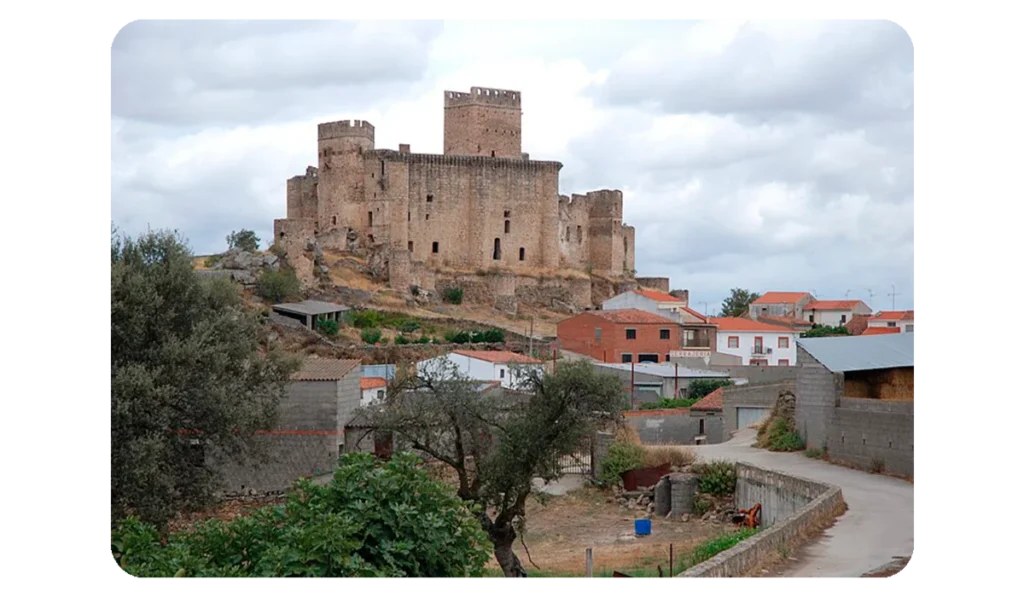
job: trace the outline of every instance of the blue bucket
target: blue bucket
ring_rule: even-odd
[[[651,519],[636,519],[634,524],[635,526],[635,535],[651,535]]]

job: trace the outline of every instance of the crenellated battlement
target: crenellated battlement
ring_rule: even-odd
[[[445,108],[470,105],[481,105],[512,108],[521,108],[521,93],[518,91],[479,87],[471,87],[470,92],[445,91]]]
[[[564,166],[561,162],[553,161],[525,161],[520,159],[484,156],[474,156],[410,153],[386,149],[378,149],[363,155],[371,155],[379,159],[410,163],[463,166],[506,168],[521,171],[537,171],[551,169],[558,171]]]
[[[357,137],[368,138],[371,142],[374,140],[375,130],[373,125],[367,121],[363,120],[343,120],[334,122],[320,123],[318,126],[318,139],[321,140],[345,137]]]

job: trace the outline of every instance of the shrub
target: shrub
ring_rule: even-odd
[[[419,296],[420,292],[420,288],[416,285],[412,285],[411,287],[410,285],[410,293],[414,296]]]
[[[740,529],[714,537],[700,544],[692,551],[682,558],[684,565],[684,570],[692,567],[705,561],[726,550],[730,549],[742,541],[752,536],[757,533],[757,529],[741,528]]]
[[[769,422],[766,427],[758,432],[764,434],[760,441],[764,447],[771,451],[780,451],[784,452],[804,450],[805,445],[802,439],[796,431],[794,427],[794,422],[785,418],[777,417]]]
[[[218,254],[216,255],[211,255],[207,257],[204,261],[205,267],[210,268],[214,267],[218,263],[223,259],[223,254]]]
[[[734,385],[733,381],[729,379],[696,379],[689,382],[688,390],[688,397],[692,399],[700,399],[719,388]]]
[[[461,304],[463,299],[463,289],[456,287],[449,288],[446,288],[442,293],[442,298],[444,302],[457,305]]]
[[[827,453],[825,449],[812,448],[808,448],[804,453],[806,457],[814,459],[823,459]]]
[[[377,344],[381,340],[382,334],[380,330],[375,328],[371,328],[362,331],[360,336],[363,341],[370,345]]]
[[[374,310],[362,310],[352,314],[352,326],[363,329],[368,328],[380,328],[384,322],[384,317],[382,313]]]
[[[297,295],[300,292],[301,286],[293,271],[283,268],[278,270],[267,270],[261,273],[257,281],[256,292],[259,296],[274,302],[279,302],[289,297]]]
[[[645,447],[645,455],[644,466],[649,467],[656,467],[667,462],[676,467],[683,467],[693,464],[696,460],[696,452],[689,448],[684,448],[661,446]]]
[[[476,517],[449,485],[430,477],[413,455],[398,453],[385,464],[367,453],[343,454],[332,480],[322,487],[309,480],[298,481],[289,492],[286,505],[263,508],[229,522],[213,521],[201,523],[191,530],[169,535],[164,545],[157,529],[133,519],[121,520],[112,533],[112,554],[123,570],[137,577],[381,577],[458,577],[482,575],[489,556],[489,544]]]
[[[602,461],[599,481],[609,485],[614,485],[621,482],[621,474],[629,470],[643,467],[645,455],[644,448],[639,445],[617,441],[610,446],[607,457]]]
[[[328,336],[334,336],[338,333],[339,327],[336,321],[328,319],[318,319],[316,323],[316,328],[322,333]]]
[[[464,331],[455,332],[449,331],[444,334],[444,338],[448,343],[463,344],[470,342],[471,338],[470,334]]]
[[[252,230],[242,229],[237,232],[233,231],[226,239],[229,249],[238,249],[244,251],[253,253],[258,251],[260,240]]]
[[[679,399],[663,398],[659,402],[645,403],[640,405],[639,409],[662,409],[687,408],[691,406],[701,398],[681,398]]]
[[[281,259],[286,258],[286,253],[285,249],[281,246],[275,243],[270,245],[268,249],[269,252]]]
[[[394,344],[399,345],[406,345],[411,343],[410,340],[403,335],[400,335],[395,338],[394,343]]]
[[[693,500],[693,509],[696,517],[701,517],[713,508],[713,500],[708,496],[701,493],[695,493]]]
[[[404,319],[398,326],[399,331],[406,333],[411,333],[415,332],[420,329],[421,325],[420,322],[414,319]]]
[[[885,472],[885,464],[884,460],[880,459],[873,459],[871,463],[870,472],[877,474]]]
[[[430,343],[431,340],[432,339],[426,336],[422,336],[417,339],[416,339],[415,343],[420,344],[426,344]]]
[[[691,471],[698,476],[698,488],[700,492],[717,496],[726,496],[734,493],[736,484],[736,472],[735,463],[722,460],[716,460],[708,462],[701,462],[694,465]]]
[[[435,345],[439,345],[443,343],[438,339],[439,338],[433,337],[431,339],[431,343]]]

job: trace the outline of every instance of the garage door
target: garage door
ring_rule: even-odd
[[[758,423],[769,417],[771,410],[766,408],[737,407],[737,429],[744,429],[750,426]]]

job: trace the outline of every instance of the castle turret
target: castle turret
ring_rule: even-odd
[[[365,183],[363,175],[363,154],[374,149],[374,126],[367,121],[351,120],[318,124],[318,224],[322,233],[342,227],[360,228],[357,212],[353,204],[365,198]]]
[[[521,147],[521,94],[517,91],[472,87],[470,93],[445,91],[444,138],[444,153],[449,155],[484,156],[519,159],[525,159]]]

